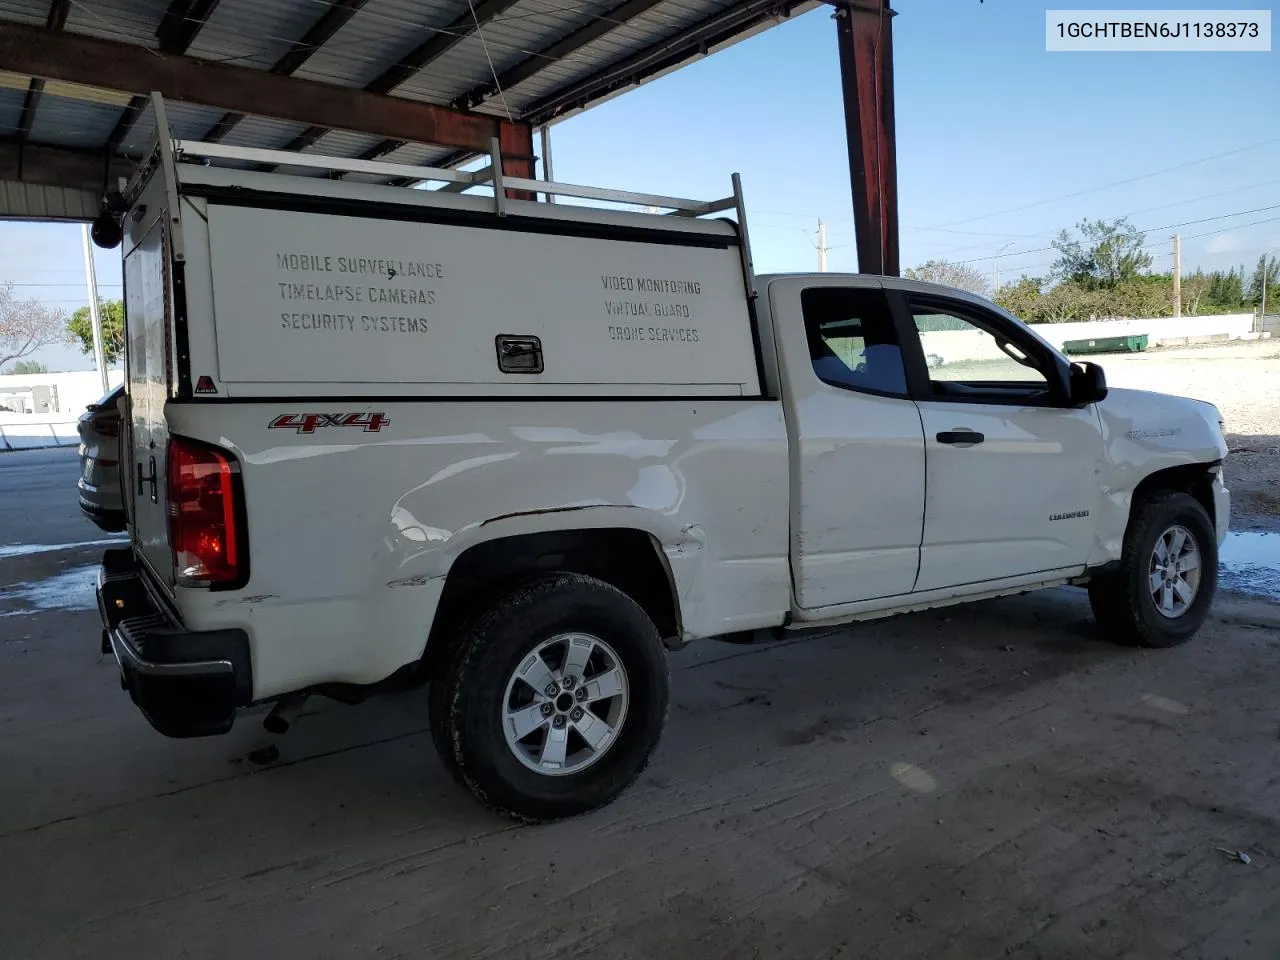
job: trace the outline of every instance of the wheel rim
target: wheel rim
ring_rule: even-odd
[[[542,642],[521,661],[508,681],[503,702],[503,730],[509,749],[524,766],[538,773],[553,776],[577,773],[601,759],[616,742],[630,702],[627,674],[617,653],[603,640],[587,634],[569,632]]]
[[[1175,619],[1184,615],[1194,602],[1201,583],[1201,552],[1195,538],[1188,529],[1179,524],[1168,528],[1157,540],[1151,556],[1149,570],[1149,588],[1156,610],[1167,619]]]

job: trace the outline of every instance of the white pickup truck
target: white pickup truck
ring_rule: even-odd
[[[1161,647],[1188,639],[1207,617],[1230,506],[1220,467],[1227,450],[1217,409],[1195,400],[1108,388],[1097,365],[1072,363],[1034,331],[982,298],[934,285],[866,275],[754,276],[740,192],[706,204],[502,178],[500,167],[479,175],[299,156],[290,162],[356,173],[345,180],[220,166],[224,159],[283,162],[287,157],[173,140],[161,121],[156,145],[94,233],[107,245],[122,239],[127,303],[127,507],[131,546],[105,553],[98,588],[104,648],[114,651],[126,690],[157,730],[174,737],[225,733],[242,707],[274,703],[267,729],[282,729],[301,698],[317,693],[352,702],[385,688],[425,679],[435,742],[449,770],[491,808],[528,821],[573,815],[611,801],[640,774],[661,736],[669,703],[666,651],[693,640],[835,624],[1063,584],[1087,585],[1099,626],[1114,639]],[[652,203],[683,217],[514,198],[514,190]],[[440,191],[360,182],[360,174],[444,180]],[[736,220],[702,216],[736,208]]]

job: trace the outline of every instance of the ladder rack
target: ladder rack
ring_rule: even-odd
[[[549,200],[553,196],[643,207],[664,212],[663,216],[694,218],[734,210],[747,295],[752,302],[756,296],[753,265],[740,175],[732,174],[732,195],[706,201],[504,175],[499,139],[490,140],[489,163],[480,169],[471,171],[271,149],[242,147],[174,138],[168,124],[164,101],[159,93],[153,92],[148,99],[155,121],[155,135],[131,181],[119,188],[126,206],[149,170],[159,165],[166,169],[170,192],[169,208],[177,223],[177,169],[181,164],[217,161],[324,170],[333,173],[350,173],[385,177],[414,185],[439,184],[426,192],[462,193],[476,187],[491,188],[496,216],[505,217],[508,213],[508,190],[523,191]],[[173,253],[176,259],[182,258],[180,233],[175,236]],[[518,211],[527,215],[530,209],[527,205]]]
[[[463,192],[474,187],[489,186],[497,195],[506,190],[520,190],[533,193],[659,208],[668,211],[670,215],[694,217],[738,209],[738,197],[734,195],[710,201],[705,201],[502,175],[499,142],[495,139],[491,143],[490,163],[477,171],[461,171],[453,169],[260,148],[249,148],[197,141],[176,140],[172,143],[177,162],[192,159],[224,160],[326,170],[332,172],[366,174],[411,180],[417,183],[441,183],[436,189],[446,192]]]

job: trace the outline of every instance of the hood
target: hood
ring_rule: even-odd
[[[1223,459],[1227,451],[1220,411],[1211,403],[1191,398],[1146,391],[1112,388],[1098,406],[1106,443],[1117,454],[1124,449],[1126,457],[1160,460],[1171,466],[1177,463],[1211,462]]]

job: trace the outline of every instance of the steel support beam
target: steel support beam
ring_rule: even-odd
[[[532,127],[527,124],[513,123],[501,121],[499,131],[499,138],[503,176],[513,178],[534,179],[536,158],[534,151]],[[537,200],[536,194],[526,190],[507,190],[507,197],[511,199]]]
[[[106,161],[100,152],[32,143],[21,144],[16,137],[0,138],[0,179],[67,187],[93,191],[100,197],[106,187],[114,187],[114,178],[132,175],[133,164],[121,157],[113,157]]]
[[[164,52],[181,54],[187,51],[214,12],[220,0],[174,0],[167,9],[156,32],[159,48]]]
[[[834,16],[837,28],[859,273],[900,276],[892,49],[892,19],[894,15],[886,0],[856,0],[838,5]]]
[[[18,138],[19,146],[17,179],[22,179],[23,147],[26,143],[34,123],[36,113],[43,95],[46,81],[42,78],[32,78],[29,83],[18,125]],[[64,26],[70,10],[71,0],[53,0],[46,21],[46,29],[59,32]]]
[[[499,131],[498,119],[430,104],[275,74],[235,65],[161,53],[128,44],[11,23],[0,23],[0,69],[32,76],[130,92],[157,91],[171,100],[260,116],[484,152]]]

